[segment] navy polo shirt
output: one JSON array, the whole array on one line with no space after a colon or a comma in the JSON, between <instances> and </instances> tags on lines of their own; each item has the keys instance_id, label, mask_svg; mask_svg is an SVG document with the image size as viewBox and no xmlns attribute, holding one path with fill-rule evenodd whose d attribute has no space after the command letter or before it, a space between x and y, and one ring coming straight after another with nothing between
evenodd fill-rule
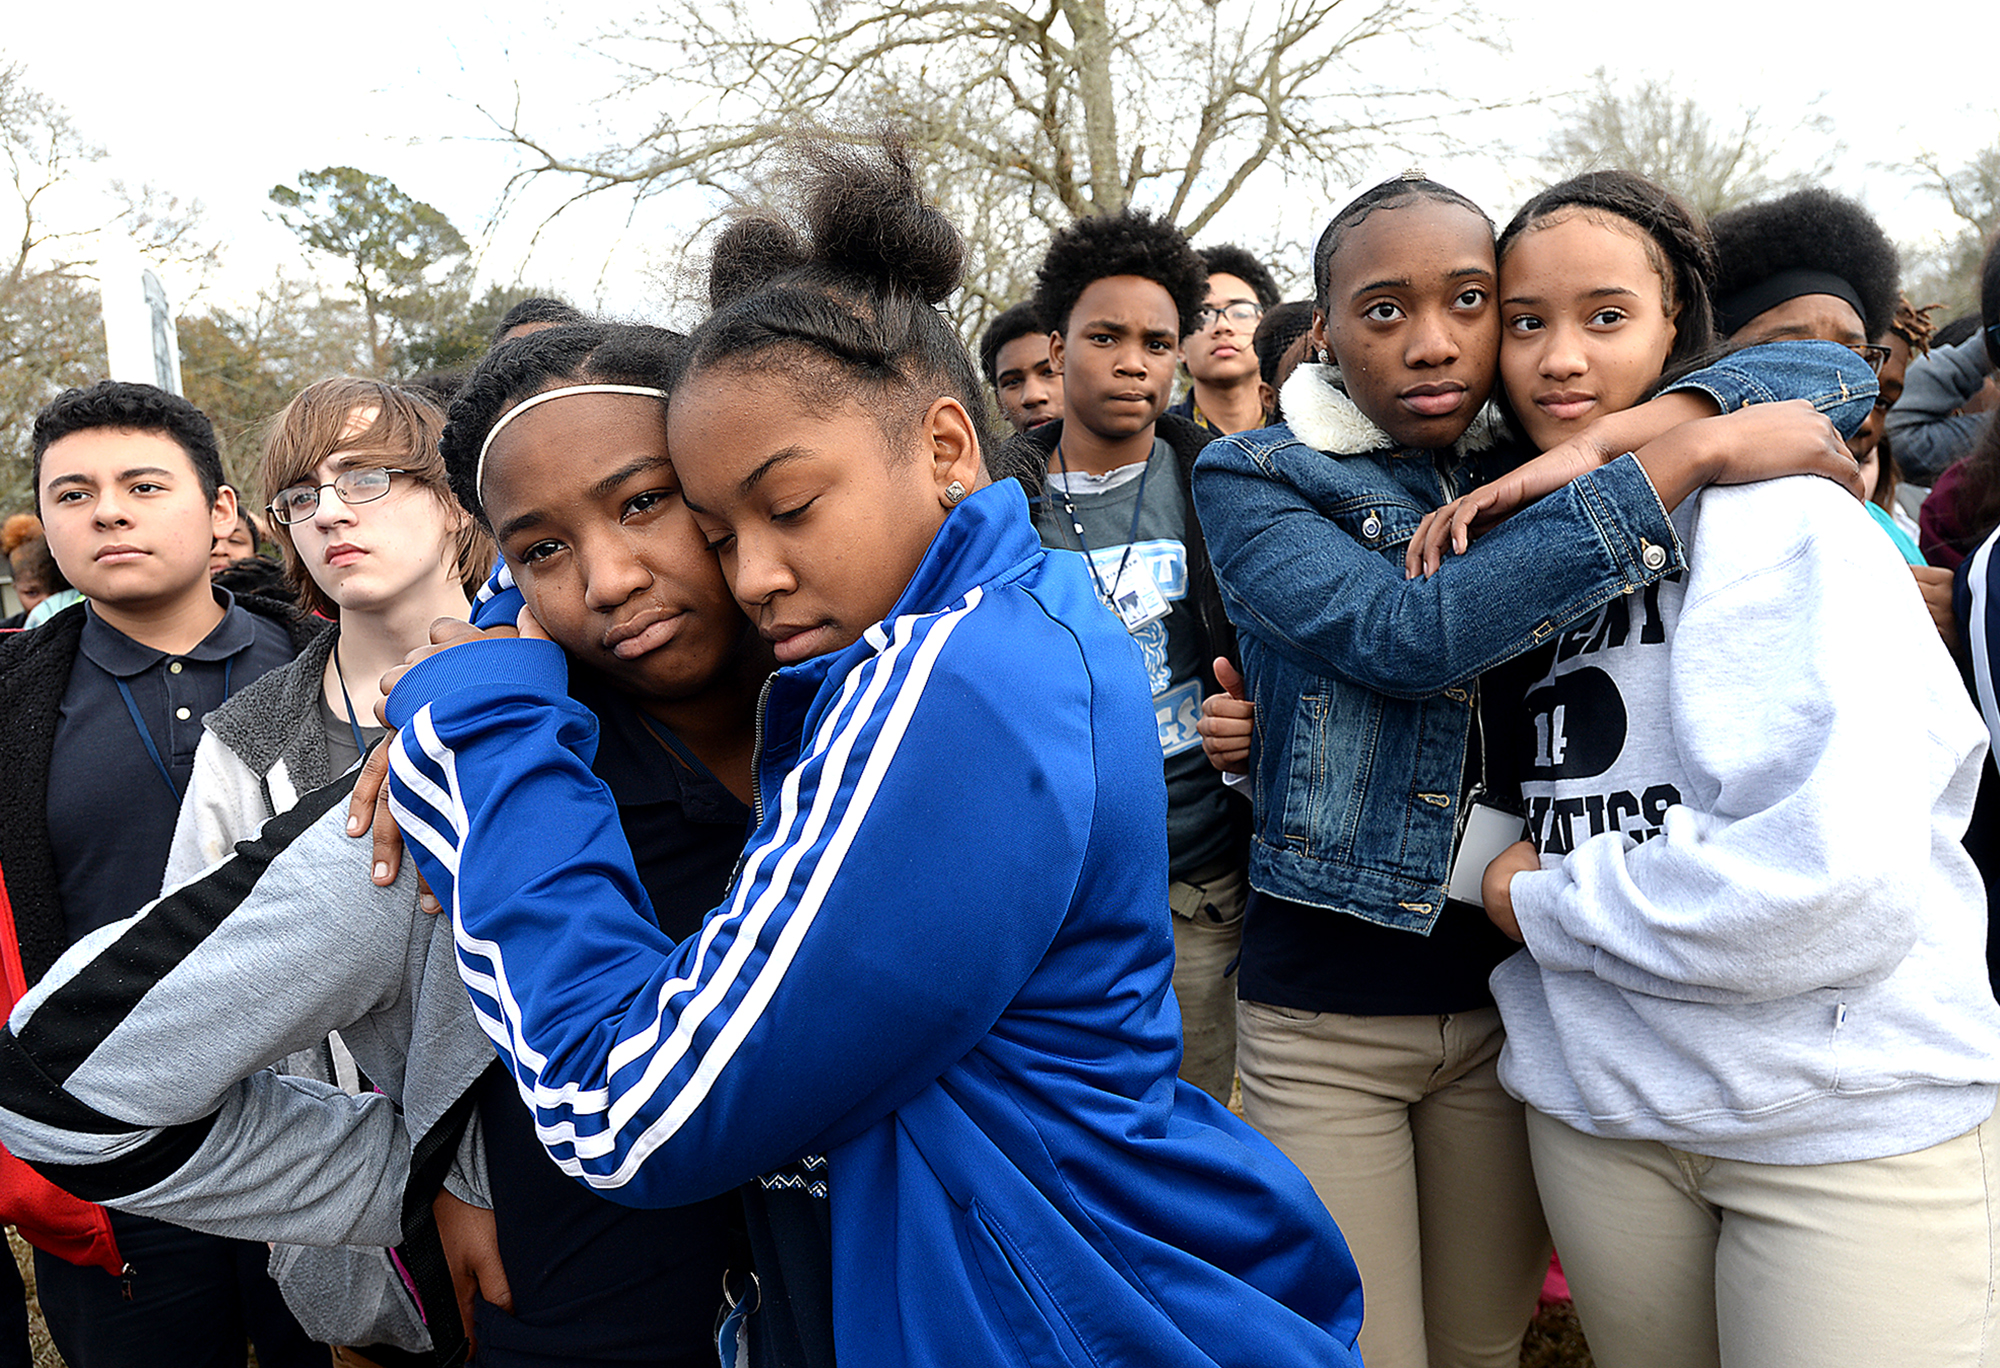
<instances>
[{"instance_id":1,"label":"navy polo shirt","mask_svg":"<svg viewBox=\"0 0 2000 1368\"><path fill-rule=\"evenodd\" d=\"M675 1209L636 1209L615 1204L560 1172L546 1156L511 1078L491 1069L477 1086L501 1257L515 1301L512 1316L481 1302L477 1309L479 1359L500 1368L612 1363L694 1368L716 1362L714 1324L741 1210L734 1192ZM571 695L598 715L601 739L591 768L610 790L658 924L677 940L693 935L723 896L750 825L750 810L705 769L691 770L671 756L642 721L635 705L591 671L571 663Z\"/></svg>"},{"instance_id":2,"label":"navy polo shirt","mask_svg":"<svg viewBox=\"0 0 2000 1368\"><path fill-rule=\"evenodd\" d=\"M282 624L237 606L227 590L214 590L225 616L206 637L186 654L172 655L140 643L103 621L88 602L78 652L61 704L52 751L46 813L66 930L71 943L93 930L129 916L157 897L205 716L236 691L294 657L292 637ZM159 759L157 766L138 730L142 721ZM131 709L119 687L121 681L132 696Z\"/></svg>"}]
</instances>

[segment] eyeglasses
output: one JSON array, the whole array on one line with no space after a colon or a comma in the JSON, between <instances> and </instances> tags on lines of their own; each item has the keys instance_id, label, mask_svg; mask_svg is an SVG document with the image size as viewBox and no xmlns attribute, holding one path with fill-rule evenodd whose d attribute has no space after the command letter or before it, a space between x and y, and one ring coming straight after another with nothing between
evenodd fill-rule
<instances>
[{"instance_id":1,"label":"eyeglasses","mask_svg":"<svg viewBox=\"0 0 2000 1368\"><path fill-rule=\"evenodd\" d=\"M1198 331L1204 331L1213 326L1220 317L1227 317L1232 323L1249 324L1261 319L1265 310L1259 304L1248 301L1235 301L1221 308L1204 307L1196 314Z\"/></svg>"},{"instance_id":2,"label":"eyeglasses","mask_svg":"<svg viewBox=\"0 0 2000 1368\"><path fill-rule=\"evenodd\" d=\"M302 484L282 489L268 510L278 522L289 526L309 520L316 514L324 491L332 488L344 504L355 505L376 501L386 496L392 487L392 477L411 473L402 469L364 467L342 470L331 483L318 485Z\"/></svg>"},{"instance_id":3,"label":"eyeglasses","mask_svg":"<svg viewBox=\"0 0 2000 1368\"><path fill-rule=\"evenodd\" d=\"M1892 351L1886 345L1874 344L1848 344L1849 348L1861 356L1873 372L1879 375L1882 367L1890 357Z\"/></svg>"}]
</instances>

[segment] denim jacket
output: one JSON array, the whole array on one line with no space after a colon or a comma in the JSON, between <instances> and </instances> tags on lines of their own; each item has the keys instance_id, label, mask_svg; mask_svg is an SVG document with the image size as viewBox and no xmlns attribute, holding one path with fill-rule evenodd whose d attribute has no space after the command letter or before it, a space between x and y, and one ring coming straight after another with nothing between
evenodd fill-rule
<instances>
[{"instance_id":1,"label":"denim jacket","mask_svg":"<svg viewBox=\"0 0 2000 1368\"><path fill-rule=\"evenodd\" d=\"M1268 894L1426 935L1443 909L1480 673L1533 647L1605 603L1683 569L1681 549L1666 512L1634 455L1624 455L1515 514L1429 578L1404 579L1403 553L1422 516L1478 481L1479 423L1454 451L1401 450L1352 407L1332 367L1302 365L1281 394L1288 423L1213 441L1196 464L1193 489L1254 704L1252 886ZM1854 352L1829 342L1782 342L1735 353L1669 387L1706 393L1726 412L1754 402L1805 397L1849 434L1872 408L1875 378Z\"/></svg>"}]
</instances>

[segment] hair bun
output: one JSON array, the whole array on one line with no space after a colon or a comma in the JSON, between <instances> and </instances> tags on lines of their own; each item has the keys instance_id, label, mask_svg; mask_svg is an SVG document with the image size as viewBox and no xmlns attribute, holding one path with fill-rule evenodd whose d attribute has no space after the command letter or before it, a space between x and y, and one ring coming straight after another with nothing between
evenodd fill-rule
<instances>
[{"instance_id":1,"label":"hair bun","mask_svg":"<svg viewBox=\"0 0 2000 1368\"><path fill-rule=\"evenodd\" d=\"M810 171L803 213L817 263L834 270L877 280L907 290L930 305L943 302L960 283L965 257L964 241L948 217L925 200L907 142L887 133L878 148L854 148L819 139L802 144L798 152Z\"/></svg>"},{"instance_id":2,"label":"hair bun","mask_svg":"<svg viewBox=\"0 0 2000 1368\"><path fill-rule=\"evenodd\" d=\"M718 309L774 278L805 265L810 259L806 246L789 225L767 213L753 213L734 219L721 233L712 252L708 289L710 308Z\"/></svg>"}]
</instances>

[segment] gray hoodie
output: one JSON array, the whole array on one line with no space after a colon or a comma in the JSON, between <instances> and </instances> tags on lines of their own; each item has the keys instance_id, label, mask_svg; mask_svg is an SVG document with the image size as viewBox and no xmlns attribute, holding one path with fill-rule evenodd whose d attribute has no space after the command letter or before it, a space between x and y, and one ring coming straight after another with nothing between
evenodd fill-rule
<instances>
[{"instance_id":1,"label":"gray hoodie","mask_svg":"<svg viewBox=\"0 0 2000 1368\"><path fill-rule=\"evenodd\" d=\"M1515 876L1511 889L1527 948L1496 968L1491 983L1508 1031L1500 1075L1509 1092L1587 1135L1660 1141L1699 1154L1764 1163L1819 1164L1910 1153L1971 1130L1992 1113L2000 1070L2000 1013L1985 977L1985 902L1978 875L1961 845L1987 744L1984 729L1902 563L1853 498L1827 480L1799 478L1706 490L1675 513L1688 564L1686 575L1621 600L1556 639L1526 697L1533 752L1523 787L1542 871Z\"/></svg>"}]
</instances>

